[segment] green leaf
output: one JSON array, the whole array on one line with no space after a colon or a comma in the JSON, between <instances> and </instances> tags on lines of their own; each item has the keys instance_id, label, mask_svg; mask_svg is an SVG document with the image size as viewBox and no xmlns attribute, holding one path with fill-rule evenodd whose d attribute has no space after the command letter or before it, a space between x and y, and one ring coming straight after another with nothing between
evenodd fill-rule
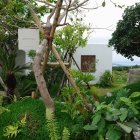
<instances>
[{"instance_id":1,"label":"green leaf","mask_svg":"<svg viewBox=\"0 0 140 140\"><path fill-rule=\"evenodd\" d=\"M113 117L114 116L117 116L121 114L120 110L116 109L115 108L112 112Z\"/></svg>"},{"instance_id":2,"label":"green leaf","mask_svg":"<svg viewBox=\"0 0 140 140\"><path fill-rule=\"evenodd\" d=\"M85 125L83 128L86 130L97 130L98 127L96 125L92 126L94 125Z\"/></svg>"},{"instance_id":3,"label":"green leaf","mask_svg":"<svg viewBox=\"0 0 140 140\"><path fill-rule=\"evenodd\" d=\"M131 98L135 98L140 96L140 92L134 92L128 97Z\"/></svg>"},{"instance_id":4,"label":"green leaf","mask_svg":"<svg viewBox=\"0 0 140 140\"><path fill-rule=\"evenodd\" d=\"M113 117L111 113L107 112L105 114L105 120L109 121L113 121Z\"/></svg>"},{"instance_id":5,"label":"green leaf","mask_svg":"<svg viewBox=\"0 0 140 140\"><path fill-rule=\"evenodd\" d=\"M100 121L98 124L98 135L100 136L104 135L105 129L105 121L102 117Z\"/></svg>"},{"instance_id":6,"label":"green leaf","mask_svg":"<svg viewBox=\"0 0 140 140\"><path fill-rule=\"evenodd\" d=\"M12 138L17 136L17 135L21 130L19 128L18 124L13 124L15 125L9 125L5 127L4 132L4 136L9 137L7 138Z\"/></svg>"},{"instance_id":7,"label":"green leaf","mask_svg":"<svg viewBox=\"0 0 140 140\"><path fill-rule=\"evenodd\" d=\"M136 115L140 113L139 112L136 108L135 106L130 106L130 108Z\"/></svg>"},{"instance_id":8,"label":"green leaf","mask_svg":"<svg viewBox=\"0 0 140 140\"><path fill-rule=\"evenodd\" d=\"M26 112L24 116L20 121L20 123L22 127L24 127L26 123L27 116Z\"/></svg>"},{"instance_id":9,"label":"green leaf","mask_svg":"<svg viewBox=\"0 0 140 140\"><path fill-rule=\"evenodd\" d=\"M128 126L118 122L116 123L127 133L131 133L132 129L132 128Z\"/></svg>"},{"instance_id":10,"label":"green leaf","mask_svg":"<svg viewBox=\"0 0 140 140\"><path fill-rule=\"evenodd\" d=\"M128 110L125 108L120 108L121 114L119 117L122 123L125 119L126 119L128 114Z\"/></svg>"},{"instance_id":11,"label":"green leaf","mask_svg":"<svg viewBox=\"0 0 140 140\"><path fill-rule=\"evenodd\" d=\"M127 105L128 105L132 104L131 99L125 97L121 97L120 100L122 101Z\"/></svg>"},{"instance_id":12,"label":"green leaf","mask_svg":"<svg viewBox=\"0 0 140 140\"><path fill-rule=\"evenodd\" d=\"M96 124L100 121L101 117L101 114L100 113L96 113L94 117L93 116L92 125L98 125Z\"/></svg>"},{"instance_id":13,"label":"green leaf","mask_svg":"<svg viewBox=\"0 0 140 140\"><path fill-rule=\"evenodd\" d=\"M103 1L102 6L105 7L106 3L107 2Z\"/></svg>"},{"instance_id":14,"label":"green leaf","mask_svg":"<svg viewBox=\"0 0 140 140\"><path fill-rule=\"evenodd\" d=\"M136 124L138 123L132 122L127 122L124 124L130 127L135 131L140 131L140 125Z\"/></svg>"},{"instance_id":15,"label":"green leaf","mask_svg":"<svg viewBox=\"0 0 140 140\"><path fill-rule=\"evenodd\" d=\"M96 107L96 112L107 108L108 107L105 103L105 102L100 103L100 104L96 102L95 105L97 108Z\"/></svg>"},{"instance_id":16,"label":"green leaf","mask_svg":"<svg viewBox=\"0 0 140 140\"><path fill-rule=\"evenodd\" d=\"M120 131L119 131L113 127L109 127L109 128L106 134L106 139L111 140L120 140L121 136L121 135Z\"/></svg>"},{"instance_id":17,"label":"green leaf","mask_svg":"<svg viewBox=\"0 0 140 140\"><path fill-rule=\"evenodd\" d=\"M99 137L99 140L104 140L103 136L101 134Z\"/></svg>"},{"instance_id":18,"label":"green leaf","mask_svg":"<svg viewBox=\"0 0 140 140\"><path fill-rule=\"evenodd\" d=\"M0 115L5 112L10 112L10 110L4 107L0 106Z\"/></svg>"}]
</instances>

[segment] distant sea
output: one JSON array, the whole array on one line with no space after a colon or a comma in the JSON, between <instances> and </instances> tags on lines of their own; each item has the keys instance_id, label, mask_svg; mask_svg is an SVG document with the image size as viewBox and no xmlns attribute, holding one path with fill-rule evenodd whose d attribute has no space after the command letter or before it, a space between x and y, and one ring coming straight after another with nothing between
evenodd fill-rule
<instances>
[{"instance_id":1,"label":"distant sea","mask_svg":"<svg viewBox=\"0 0 140 140\"><path fill-rule=\"evenodd\" d=\"M112 66L117 66L115 67L120 66L137 66L135 65L140 66L140 57L138 57L134 56L133 59L135 60L132 61L126 58L120 54L117 54L116 51L113 50L112 53Z\"/></svg>"},{"instance_id":2,"label":"distant sea","mask_svg":"<svg viewBox=\"0 0 140 140\"><path fill-rule=\"evenodd\" d=\"M123 66L140 66L140 63L134 62L127 62L123 61L125 62L122 61L118 62L120 61L116 62L112 62L112 66L116 67Z\"/></svg>"}]
</instances>

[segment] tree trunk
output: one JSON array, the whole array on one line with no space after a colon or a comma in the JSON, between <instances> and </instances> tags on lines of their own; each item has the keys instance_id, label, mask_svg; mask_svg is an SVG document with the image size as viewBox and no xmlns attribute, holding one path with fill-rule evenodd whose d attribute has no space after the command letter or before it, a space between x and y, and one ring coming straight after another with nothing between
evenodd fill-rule
<instances>
[{"instance_id":1,"label":"tree trunk","mask_svg":"<svg viewBox=\"0 0 140 140\"><path fill-rule=\"evenodd\" d=\"M69 80L71 84L74 88L77 93L78 93L79 95L80 91L75 82L73 78L67 69L61 58L56 50L54 46L52 46L52 51L55 56L57 60L61 66L66 75Z\"/></svg>"},{"instance_id":2,"label":"tree trunk","mask_svg":"<svg viewBox=\"0 0 140 140\"><path fill-rule=\"evenodd\" d=\"M43 72L42 70L41 63L43 56L45 50L47 45L47 41L48 40L44 39L42 44L38 51L37 52L34 60L33 67L34 72L37 84L41 95L44 103L45 103L45 106L50 109L54 110L54 103L51 97L47 88L45 80L43 76Z\"/></svg>"}]
</instances>

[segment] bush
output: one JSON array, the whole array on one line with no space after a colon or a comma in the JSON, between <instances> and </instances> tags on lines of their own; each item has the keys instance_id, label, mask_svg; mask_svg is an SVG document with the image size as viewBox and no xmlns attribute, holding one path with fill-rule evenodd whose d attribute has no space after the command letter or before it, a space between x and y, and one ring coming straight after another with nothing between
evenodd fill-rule
<instances>
[{"instance_id":1,"label":"bush","mask_svg":"<svg viewBox=\"0 0 140 140\"><path fill-rule=\"evenodd\" d=\"M129 89L129 94L130 94L134 92L140 92L140 81L138 82L136 82L132 84L130 84L122 88Z\"/></svg>"},{"instance_id":2,"label":"bush","mask_svg":"<svg viewBox=\"0 0 140 140\"><path fill-rule=\"evenodd\" d=\"M95 102L94 105L94 111L90 124L88 121L87 125L84 126L84 129L90 132L92 131L91 137L92 136L93 136L92 139L96 140L100 139L119 140L127 139L128 140L133 140L136 135L134 133L140 130L139 124L140 120L140 110L139 106L140 104L140 100L137 98L140 98L140 92L136 92L132 93L129 97L128 94L129 90L127 89L119 89L115 96L107 97L109 100L109 98L113 99L108 102L105 102L105 100L101 102Z\"/></svg>"},{"instance_id":3,"label":"bush","mask_svg":"<svg viewBox=\"0 0 140 140\"><path fill-rule=\"evenodd\" d=\"M99 85L102 87L111 87L113 83L113 77L110 71L108 70L107 69L101 77L100 76L100 81Z\"/></svg>"}]
</instances>

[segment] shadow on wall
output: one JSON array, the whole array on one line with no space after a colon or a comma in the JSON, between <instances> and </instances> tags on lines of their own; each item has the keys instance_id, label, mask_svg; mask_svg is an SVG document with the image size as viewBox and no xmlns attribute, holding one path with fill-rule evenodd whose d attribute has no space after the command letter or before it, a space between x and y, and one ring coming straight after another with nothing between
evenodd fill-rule
<instances>
[{"instance_id":1,"label":"shadow on wall","mask_svg":"<svg viewBox=\"0 0 140 140\"><path fill-rule=\"evenodd\" d=\"M25 64L26 62L26 55L25 51L21 50L19 50L17 51L16 64L19 66L21 66Z\"/></svg>"}]
</instances>

